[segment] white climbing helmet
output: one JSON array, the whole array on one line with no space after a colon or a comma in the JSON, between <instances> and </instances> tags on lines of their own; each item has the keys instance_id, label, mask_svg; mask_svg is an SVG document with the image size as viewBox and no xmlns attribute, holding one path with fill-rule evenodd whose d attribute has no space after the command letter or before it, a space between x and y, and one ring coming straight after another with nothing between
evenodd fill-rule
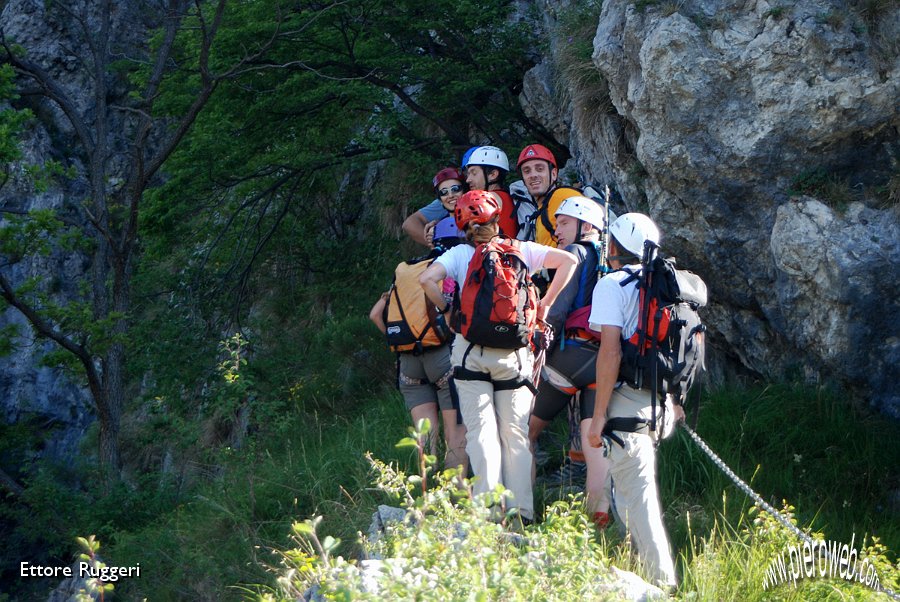
<instances>
[{"instance_id":1,"label":"white climbing helmet","mask_svg":"<svg viewBox=\"0 0 900 602\"><path fill-rule=\"evenodd\" d=\"M625 250L639 257L643 256L644 243L648 240L658 245L660 240L660 233L658 228L649 216L639 213L627 213L618 217L609 228L610 235L614 237Z\"/></svg>"},{"instance_id":2,"label":"white climbing helmet","mask_svg":"<svg viewBox=\"0 0 900 602\"><path fill-rule=\"evenodd\" d=\"M493 146L481 146L474 150L468 159L467 165L477 165L488 166L498 168L506 172L509 172L509 164L507 156L500 148Z\"/></svg>"},{"instance_id":3,"label":"white climbing helmet","mask_svg":"<svg viewBox=\"0 0 900 602\"><path fill-rule=\"evenodd\" d=\"M555 216L566 215L590 224L599 230L603 230L605 226L605 221L603 207L595 201L583 196L572 196L564 200L555 212Z\"/></svg>"}]
</instances>

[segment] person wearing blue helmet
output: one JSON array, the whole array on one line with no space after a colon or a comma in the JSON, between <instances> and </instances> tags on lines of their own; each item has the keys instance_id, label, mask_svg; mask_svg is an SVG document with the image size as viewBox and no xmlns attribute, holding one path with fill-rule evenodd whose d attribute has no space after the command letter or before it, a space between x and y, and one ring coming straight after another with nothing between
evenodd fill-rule
<instances>
[{"instance_id":1,"label":"person wearing blue helmet","mask_svg":"<svg viewBox=\"0 0 900 602\"><path fill-rule=\"evenodd\" d=\"M470 159L473 153L480 147L478 146L471 147L463 154L461 164L461 169L464 173L467 168Z\"/></svg>"}]
</instances>

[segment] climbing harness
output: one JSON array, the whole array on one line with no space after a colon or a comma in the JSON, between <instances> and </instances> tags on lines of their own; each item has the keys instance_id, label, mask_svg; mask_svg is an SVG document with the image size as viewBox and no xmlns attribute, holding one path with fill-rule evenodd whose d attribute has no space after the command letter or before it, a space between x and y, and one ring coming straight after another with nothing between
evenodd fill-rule
<instances>
[{"instance_id":1,"label":"climbing harness","mask_svg":"<svg viewBox=\"0 0 900 602\"><path fill-rule=\"evenodd\" d=\"M768 503L746 483L731 470L725 463L700 437L694 430L683 421L679 421L681 426L701 449L726 476L746 494L762 509L770 514L780 523L804 542L814 546L815 542L810 536L802 531L785 516ZM889 588L882 587L879 591L886 594L894 600L900 600L900 595ZM838 560L826 550L822 550L831 561Z\"/></svg>"}]
</instances>

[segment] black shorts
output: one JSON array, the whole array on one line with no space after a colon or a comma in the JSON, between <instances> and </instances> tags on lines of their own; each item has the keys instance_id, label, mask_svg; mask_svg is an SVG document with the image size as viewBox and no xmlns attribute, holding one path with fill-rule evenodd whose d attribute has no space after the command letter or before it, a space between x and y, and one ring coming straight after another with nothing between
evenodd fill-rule
<instances>
[{"instance_id":1,"label":"black shorts","mask_svg":"<svg viewBox=\"0 0 900 602\"><path fill-rule=\"evenodd\" d=\"M547 359L532 414L545 421L550 422L567 407L569 402L576 392L580 392L580 415L582 420L593 416L595 401L596 357L599 347L594 343L583 342L572 339L566 339L564 348L555 345ZM552 382L560 379L548 376L547 372L554 372L565 379L568 383Z\"/></svg>"}]
</instances>

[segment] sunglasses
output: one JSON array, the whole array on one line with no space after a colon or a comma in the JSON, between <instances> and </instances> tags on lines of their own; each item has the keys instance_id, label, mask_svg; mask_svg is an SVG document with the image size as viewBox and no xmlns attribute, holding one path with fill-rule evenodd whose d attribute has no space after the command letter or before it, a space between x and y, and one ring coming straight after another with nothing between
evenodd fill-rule
<instances>
[{"instance_id":1,"label":"sunglasses","mask_svg":"<svg viewBox=\"0 0 900 602\"><path fill-rule=\"evenodd\" d=\"M446 196L452 193L454 194L462 191L462 185L452 185L451 187L442 189L438 191L439 196L442 197Z\"/></svg>"}]
</instances>

